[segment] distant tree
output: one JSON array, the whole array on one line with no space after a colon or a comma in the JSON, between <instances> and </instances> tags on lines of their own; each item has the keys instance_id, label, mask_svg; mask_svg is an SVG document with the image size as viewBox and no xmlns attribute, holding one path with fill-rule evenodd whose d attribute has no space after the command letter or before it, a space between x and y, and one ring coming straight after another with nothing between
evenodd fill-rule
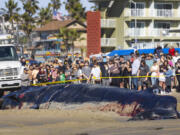
<instances>
[{"instance_id":1,"label":"distant tree","mask_svg":"<svg viewBox=\"0 0 180 135\"><path fill-rule=\"evenodd\" d=\"M74 53L74 45L75 41L79 41L83 40L81 37L81 33L79 32L75 29L70 29L63 27L65 28L62 28L60 29L58 34L56 36L61 39L63 40L64 44L66 47L66 49L67 53L70 48L71 48L73 53Z\"/></svg>"},{"instance_id":2,"label":"distant tree","mask_svg":"<svg viewBox=\"0 0 180 135\"><path fill-rule=\"evenodd\" d=\"M44 8L41 8L38 14L38 19L39 17L38 22L38 23L41 27L42 26L51 21L52 19L52 13L51 6L52 5L48 4L48 7Z\"/></svg>"},{"instance_id":3,"label":"distant tree","mask_svg":"<svg viewBox=\"0 0 180 135\"><path fill-rule=\"evenodd\" d=\"M28 38L29 44L31 44L31 40L30 39L31 33L36 26L37 21L35 17L35 15L38 9L39 9L38 5L38 1L36 0L21 0L23 7L24 11L22 15L21 14L22 20L22 26L21 24L22 29L26 34Z\"/></svg>"},{"instance_id":4,"label":"distant tree","mask_svg":"<svg viewBox=\"0 0 180 135\"><path fill-rule=\"evenodd\" d=\"M93 5L92 7L91 5L91 10L96 11L99 9L98 6L99 5Z\"/></svg>"},{"instance_id":5,"label":"distant tree","mask_svg":"<svg viewBox=\"0 0 180 135\"><path fill-rule=\"evenodd\" d=\"M1 8L1 12L2 11L6 21L9 21L11 23L12 31L12 35L14 32L14 22L17 21L18 17L19 19L19 13L18 13L20 10L19 6L18 8L18 3L16 2L13 1L15 0L7 0L9 1L5 2L5 8Z\"/></svg>"},{"instance_id":6,"label":"distant tree","mask_svg":"<svg viewBox=\"0 0 180 135\"><path fill-rule=\"evenodd\" d=\"M67 0L66 4L65 2L65 7L71 17L76 20L80 22L84 22L86 17L85 9L82 5L80 1L81 0Z\"/></svg>"},{"instance_id":7,"label":"distant tree","mask_svg":"<svg viewBox=\"0 0 180 135\"><path fill-rule=\"evenodd\" d=\"M53 12L54 12L60 9L61 5L61 4L60 0L51 0L51 4L52 2L51 6L53 10Z\"/></svg>"}]
</instances>

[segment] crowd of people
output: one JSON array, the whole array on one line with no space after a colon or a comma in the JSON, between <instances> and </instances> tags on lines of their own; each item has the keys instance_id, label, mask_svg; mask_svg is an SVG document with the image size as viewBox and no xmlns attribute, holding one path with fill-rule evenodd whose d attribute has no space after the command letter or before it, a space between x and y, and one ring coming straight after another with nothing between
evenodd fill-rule
<instances>
[{"instance_id":1,"label":"crowd of people","mask_svg":"<svg viewBox=\"0 0 180 135\"><path fill-rule=\"evenodd\" d=\"M161 47L157 47L154 54L142 54L140 55L137 51L129 56L120 56L116 55L112 57L106 56L98 57L100 58L92 57L91 59L76 57L72 60L72 58L68 57L61 59L56 58L52 61L48 61L44 63L27 63L23 57L21 60L21 62L24 67L24 73L22 76L22 86L28 86L32 84L51 82L55 82L60 81L59 83L72 83L76 84L81 83L88 83L116 86L122 88L126 88L138 90L144 90L149 87L159 87L161 90L161 94L170 93L173 88L175 88L180 91L180 57L177 51L172 48L169 50L169 54L163 54Z\"/></svg>"}]
</instances>

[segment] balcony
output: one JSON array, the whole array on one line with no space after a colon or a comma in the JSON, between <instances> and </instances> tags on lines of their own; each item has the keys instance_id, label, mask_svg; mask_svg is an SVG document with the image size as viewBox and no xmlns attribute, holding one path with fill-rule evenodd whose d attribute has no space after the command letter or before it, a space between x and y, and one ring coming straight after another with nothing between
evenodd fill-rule
<instances>
[{"instance_id":1,"label":"balcony","mask_svg":"<svg viewBox=\"0 0 180 135\"><path fill-rule=\"evenodd\" d=\"M116 26L116 20L114 19L101 19L101 27L104 28L115 28Z\"/></svg>"},{"instance_id":2,"label":"balcony","mask_svg":"<svg viewBox=\"0 0 180 135\"><path fill-rule=\"evenodd\" d=\"M156 37L169 38L174 38L175 39L180 38L180 33L173 33L167 32L170 30L168 29L159 28L155 28L152 30L149 29L149 31L152 31L148 33L150 34L148 36Z\"/></svg>"},{"instance_id":3,"label":"balcony","mask_svg":"<svg viewBox=\"0 0 180 135\"><path fill-rule=\"evenodd\" d=\"M145 29L143 28L136 28L138 29L133 28L129 28L126 32L126 36L131 37L136 37L134 36L138 37L136 36L141 37L142 37L146 36L145 31Z\"/></svg>"},{"instance_id":4,"label":"balcony","mask_svg":"<svg viewBox=\"0 0 180 135\"><path fill-rule=\"evenodd\" d=\"M167 33L168 29L157 28L153 28L155 29L151 30L151 33L149 33L149 36L153 36L154 37L159 36L163 36L167 35Z\"/></svg>"},{"instance_id":5,"label":"balcony","mask_svg":"<svg viewBox=\"0 0 180 135\"><path fill-rule=\"evenodd\" d=\"M167 18L175 17L180 17L180 16L176 15L178 16L176 16L173 14L173 10L171 9L154 9L150 10L149 8L149 15L147 16L145 10L143 9L127 9L125 13L126 18L127 17L169 17Z\"/></svg>"},{"instance_id":6,"label":"balcony","mask_svg":"<svg viewBox=\"0 0 180 135\"><path fill-rule=\"evenodd\" d=\"M116 38L101 38L101 46L104 47L115 47L116 45Z\"/></svg>"},{"instance_id":7,"label":"balcony","mask_svg":"<svg viewBox=\"0 0 180 135\"><path fill-rule=\"evenodd\" d=\"M151 42L139 42L135 44L135 43L132 44L132 48L141 49L148 49L155 48L158 46L156 45L155 47L155 44Z\"/></svg>"},{"instance_id":8,"label":"balcony","mask_svg":"<svg viewBox=\"0 0 180 135\"><path fill-rule=\"evenodd\" d=\"M125 12L125 16L132 17L130 16L139 17L144 17L145 15L145 10L143 9L129 9Z\"/></svg>"},{"instance_id":9,"label":"balcony","mask_svg":"<svg viewBox=\"0 0 180 135\"><path fill-rule=\"evenodd\" d=\"M173 13L171 9L155 9L153 15L156 17L173 17Z\"/></svg>"}]
</instances>

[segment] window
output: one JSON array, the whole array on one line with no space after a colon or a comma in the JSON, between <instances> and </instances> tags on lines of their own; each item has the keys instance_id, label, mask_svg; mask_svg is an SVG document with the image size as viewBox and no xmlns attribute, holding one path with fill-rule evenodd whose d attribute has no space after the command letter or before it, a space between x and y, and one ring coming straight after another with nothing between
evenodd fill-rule
<instances>
[{"instance_id":1,"label":"window","mask_svg":"<svg viewBox=\"0 0 180 135\"><path fill-rule=\"evenodd\" d=\"M145 24L144 22L137 22L136 28L144 28ZM135 22L131 22L130 24L130 28L135 28Z\"/></svg>"},{"instance_id":2,"label":"window","mask_svg":"<svg viewBox=\"0 0 180 135\"><path fill-rule=\"evenodd\" d=\"M172 4L168 3L170 4L162 3L156 3L155 6L156 12L156 16L170 17L172 16Z\"/></svg>"},{"instance_id":3,"label":"window","mask_svg":"<svg viewBox=\"0 0 180 135\"><path fill-rule=\"evenodd\" d=\"M159 23L155 23L155 28L162 29L170 29L170 23L162 22L157 22Z\"/></svg>"},{"instance_id":4,"label":"window","mask_svg":"<svg viewBox=\"0 0 180 135\"><path fill-rule=\"evenodd\" d=\"M131 3L131 6L130 4L131 7L130 6L131 9L131 16L144 16L144 13L145 3L140 2L136 2L136 10L135 7L135 3Z\"/></svg>"},{"instance_id":5,"label":"window","mask_svg":"<svg viewBox=\"0 0 180 135\"><path fill-rule=\"evenodd\" d=\"M172 4L159 3L157 4L155 4L155 9L172 9Z\"/></svg>"},{"instance_id":6,"label":"window","mask_svg":"<svg viewBox=\"0 0 180 135\"><path fill-rule=\"evenodd\" d=\"M157 22L154 24L155 30L155 35L153 36L160 36L167 35L167 30L170 29L170 23L164 22Z\"/></svg>"},{"instance_id":7,"label":"window","mask_svg":"<svg viewBox=\"0 0 180 135\"><path fill-rule=\"evenodd\" d=\"M135 22L131 22L130 25L131 30L130 28L131 37L132 36L136 36L134 35L139 36L145 36L145 31L144 26L145 28L145 22L137 22L136 29L135 26Z\"/></svg>"},{"instance_id":8,"label":"window","mask_svg":"<svg viewBox=\"0 0 180 135\"><path fill-rule=\"evenodd\" d=\"M1 46L0 49L0 61L16 60L18 60L18 58L15 48L12 46Z\"/></svg>"}]
</instances>

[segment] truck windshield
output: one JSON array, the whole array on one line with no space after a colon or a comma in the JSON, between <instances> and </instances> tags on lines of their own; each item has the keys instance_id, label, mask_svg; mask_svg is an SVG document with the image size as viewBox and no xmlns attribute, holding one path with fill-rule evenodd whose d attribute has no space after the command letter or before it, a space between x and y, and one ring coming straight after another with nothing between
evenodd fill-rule
<instances>
[{"instance_id":1,"label":"truck windshield","mask_svg":"<svg viewBox=\"0 0 180 135\"><path fill-rule=\"evenodd\" d=\"M14 46L0 46L0 61L17 61L18 60L18 56L16 52L16 50Z\"/></svg>"}]
</instances>

